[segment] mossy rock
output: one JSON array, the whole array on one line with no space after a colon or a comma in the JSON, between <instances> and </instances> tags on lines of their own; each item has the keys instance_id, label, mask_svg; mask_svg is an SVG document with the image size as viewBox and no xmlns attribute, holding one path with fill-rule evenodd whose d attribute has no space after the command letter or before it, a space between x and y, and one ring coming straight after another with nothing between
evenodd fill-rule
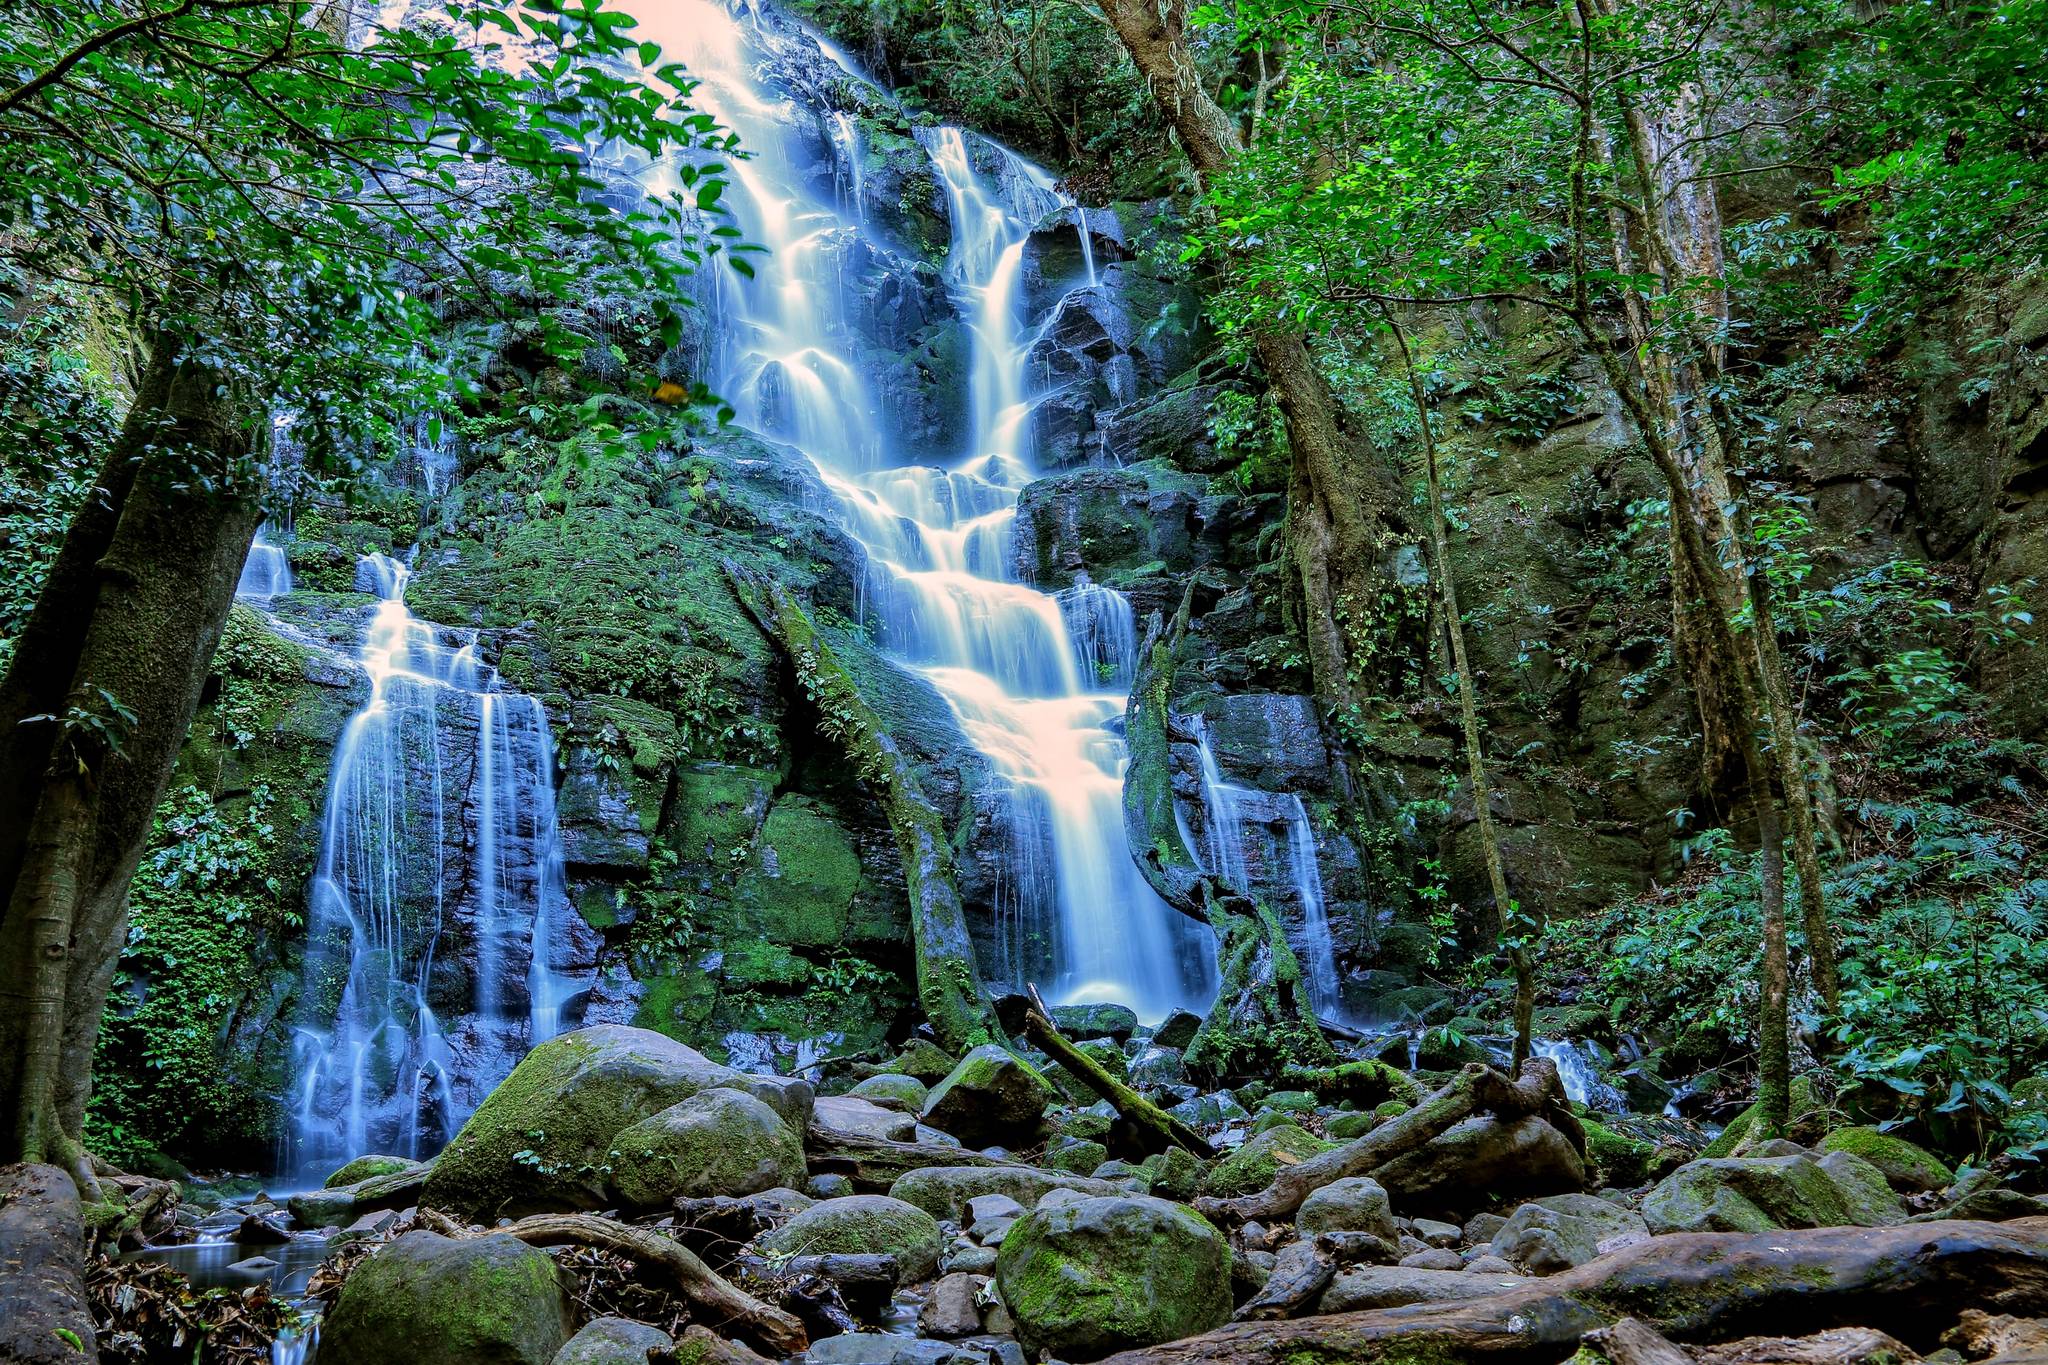
<instances>
[{"instance_id":1,"label":"mossy rock","mask_svg":"<svg viewBox=\"0 0 2048 1365\"><path fill-rule=\"evenodd\" d=\"M1082 1139L1070 1139L1054 1145L1047 1153L1044 1159L1046 1165L1052 1169L1073 1174L1099 1174L1098 1169L1108 1161L1109 1153L1106 1145L1098 1141ZM1125 1173L1112 1171L1106 1178Z\"/></svg>"},{"instance_id":2,"label":"mossy rock","mask_svg":"<svg viewBox=\"0 0 2048 1365\"><path fill-rule=\"evenodd\" d=\"M807 1175L802 1141L774 1110L753 1096L721 1086L703 1091L626 1128L615 1137L607 1159L612 1190L624 1206L645 1209L661 1208L680 1197L742 1196L777 1187L801 1188Z\"/></svg>"},{"instance_id":3,"label":"mossy rock","mask_svg":"<svg viewBox=\"0 0 2048 1365\"><path fill-rule=\"evenodd\" d=\"M1003 1194L1029 1209L1054 1189L1065 1189L1091 1197L1120 1195L1128 1190L1105 1180L1020 1165L1016 1166L936 1166L910 1171L898 1178L889 1191L891 1197L923 1209L934 1217L964 1223L969 1200L982 1195Z\"/></svg>"},{"instance_id":4,"label":"mossy rock","mask_svg":"<svg viewBox=\"0 0 2048 1365\"><path fill-rule=\"evenodd\" d=\"M1901 1221L1903 1213L1880 1171L1869 1163L1847 1152L1833 1152L1817 1160L1805 1153L1753 1158L1705 1158L1685 1164L1650 1191L1643 1201L1643 1215L1653 1233L1708 1231L1765 1232L1780 1228L1808 1228L1832 1226L1877 1226Z\"/></svg>"},{"instance_id":5,"label":"mossy rock","mask_svg":"<svg viewBox=\"0 0 2048 1365\"><path fill-rule=\"evenodd\" d=\"M760 1240L760 1249L773 1255L790 1256L813 1254L889 1254L897 1257L898 1283L910 1284L927 1278L935 1271L945 1241L937 1220L927 1211L901 1199L878 1195L856 1195L821 1201L804 1210Z\"/></svg>"},{"instance_id":6,"label":"mossy rock","mask_svg":"<svg viewBox=\"0 0 2048 1365\"><path fill-rule=\"evenodd\" d=\"M1044 1113L1054 1097L1053 1086L1035 1067L1001 1046L989 1044L974 1048L928 1095L923 1120L975 1148L997 1143L1019 1147L1033 1140L1042 1126Z\"/></svg>"},{"instance_id":7,"label":"mossy rock","mask_svg":"<svg viewBox=\"0 0 2048 1365\"><path fill-rule=\"evenodd\" d=\"M1203 1193L1209 1196L1227 1198L1242 1196L1267 1187L1281 1164L1290 1165L1333 1148L1336 1144L1319 1139L1297 1125L1286 1123L1252 1137L1240 1148L1214 1163L1203 1182Z\"/></svg>"},{"instance_id":8,"label":"mossy rock","mask_svg":"<svg viewBox=\"0 0 2048 1365\"><path fill-rule=\"evenodd\" d=\"M830 947L845 943L863 872L858 852L846 829L808 798L790 797L776 802L761 828L755 861L741 881L738 891L756 910L761 935L776 945Z\"/></svg>"},{"instance_id":9,"label":"mossy rock","mask_svg":"<svg viewBox=\"0 0 2048 1365\"><path fill-rule=\"evenodd\" d=\"M1750 1145L1764 1138L1762 1105L1760 1100L1741 1111L1701 1153L1701 1158L1717 1158L1737 1155ZM1794 1126L1798 1124L1802 1115L1814 1106L1814 1091L1810 1076L1793 1077L1790 1088L1789 1117Z\"/></svg>"},{"instance_id":10,"label":"mossy rock","mask_svg":"<svg viewBox=\"0 0 2048 1365\"><path fill-rule=\"evenodd\" d=\"M406 1360L433 1361L437 1365L549 1365L571 1336L572 1304L567 1280L546 1253L504 1233L456 1239L417 1229L376 1251L351 1271L322 1327L319 1357L323 1365L383 1365Z\"/></svg>"},{"instance_id":11,"label":"mossy rock","mask_svg":"<svg viewBox=\"0 0 2048 1365\"><path fill-rule=\"evenodd\" d=\"M1657 1152L1655 1145L1620 1133L1589 1119L1581 1119L1581 1125L1586 1137L1586 1151L1609 1185L1624 1186L1639 1185L1649 1177Z\"/></svg>"},{"instance_id":12,"label":"mossy rock","mask_svg":"<svg viewBox=\"0 0 2048 1365\"><path fill-rule=\"evenodd\" d=\"M411 1169L419 1164L411 1159L381 1155L364 1155L356 1158L336 1170L325 1180L323 1188L333 1189L354 1184L378 1176L387 1175Z\"/></svg>"},{"instance_id":13,"label":"mossy rock","mask_svg":"<svg viewBox=\"0 0 2048 1365\"><path fill-rule=\"evenodd\" d=\"M1346 1103L1360 1107L1368 1107L1392 1100L1411 1106L1422 1098L1421 1088L1402 1070L1384 1061L1370 1059L1343 1063L1329 1068L1288 1068L1282 1075L1283 1082L1309 1092L1327 1103ZM1407 1060L1407 1039L1400 1039L1402 1063ZM1278 1096L1268 1098L1268 1105L1275 1105Z\"/></svg>"},{"instance_id":14,"label":"mossy rock","mask_svg":"<svg viewBox=\"0 0 2048 1365\"><path fill-rule=\"evenodd\" d=\"M1904 1193L1928 1192L1947 1188L1955 1179L1955 1172L1938 1158L1915 1144L1869 1127L1851 1127L1830 1132L1820 1145L1822 1152L1850 1152L1875 1166L1894 1190Z\"/></svg>"},{"instance_id":15,"label":"mossy rock","mask_svg":"<svg viewBox=\"0 0 2048 1365\"><path fill-rule=\"evenodd\" d=\"M928 1087L916 1078L908 1075L884 1073L866 1078L852 1087L848 1093L884 1107L914 1114L922 1112L928 1093Z\"/></svg>"},{"instance_id":16,"label":"mossy rock","mask_svg":"<svg viewBox=\"0 0 2048 1365\"><path fill-rule=\"evenodd\" d=\"M1454 1071L1469 1063L1483 1063L1490 1059L1485 1047L1474 1038L1446 1025L1425 1031L1416 1047L1415 1062L1417 1070L1440 1071Z\"/></svg>"},{"instance_id":17,"label":"mossy rock","mask_svg":"<svg viewBox=\"0 0 2048 1365\"><path fill-rule=\"evenodd\" d=\"M912 1038L899 1055L884 1065L884 1072L907 1075L931 1085L945 1079L958 1063L956 1059L937 1044L927 1039Z\"/></svg>"},{"instance_id":18,"label":"mossy rock","mask_svg":"<svg viewBox=\"0 0 2048 1365\"><path fill-rule=\"evenodd\" d=\"M1379 1122L1377 1116L1370 1112L1349 1111L1335 1114L1325 1123L1325 1131L1332 1140L1349 1141L1365 1135Z\"/></svg>"},{"instance_id":19,"label":"mossy rock","mask_svg":"<svg viewBox=\"0 0 2048 1365\"><path fill-rule=\"evenodd\" d=\"M1230 1250L1222 1234L1190 1209L1158 1198L1134 1196L1082 1200L1033 1212L1017 1221L1003 1238L994 1276L1021 1343L1035 1351L1077 1361L1193 1336L1223 1325L1231 1316Z\"/></svg>"},{"instance_id":20,"label":"mossy rock","mask_svg":"<svg viewBox=\"0 0 2048 1365\"><path fill-rule=\"evenodd\" d=\"M1207 1163L1182 1147L1175 1146L1147 1158L1143 1164L1150 1169L1150 1192L1158 1196L1184 1202L1190 1202L1199 1192Z\"/></svg>"}]
</instances>

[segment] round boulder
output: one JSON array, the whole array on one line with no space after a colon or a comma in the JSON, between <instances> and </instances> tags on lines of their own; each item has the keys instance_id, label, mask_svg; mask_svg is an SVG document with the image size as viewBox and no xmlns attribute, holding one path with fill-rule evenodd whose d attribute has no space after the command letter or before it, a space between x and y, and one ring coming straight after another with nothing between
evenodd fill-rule
<instances>
[{"instance_id":1,"label":"round boulder","mask_svg":"<svg viewBox=\"0 0 2048 1365\"><path fill-rule=\"evenodd\" d=\"M1053 1087L1039 1071L1002 1047L992 1044L974 1048L927 1096L923 1117L926 1124L952 1134L970 1147L997 1145L1020 1147L1029 1145L1041 1129L1044 1112L1054 1097Z\"/></svg>"},{"instance_id":2,"label":"round boulder","mask_svg":"<svg viewBox=\"0 0 2048 1365\"><path fill-rule=\"evenodd\" d=\"M896 1256L899 1283L911 1283L928 1278L935 1271L946 1242L936 1219L927 1212L901 1200L882 1195L856 1195L819 1201L761 1239L761 1250L780 1255L887 1253Z\"/></svg>"},{"instance_id":3,"label":"round boulder","mask_svg":"<svg viewBox=\"0 0 2048 1365\"><path fill-rule=\"evenodd\" d=\"M802 1186L807 1175L802 1142L774 1110L750 1094L716 1086L673 1105L619 1132L608 1156L613 1191L623 1204L638 1208L660 1208L678 1197L742 1196L773 1188Z\"/></svg>"},{"instance_id":4,"label":"round boulder","mask_svg":"<svg viewBox=\"0 0 2048 1365\"><path fill-rule=\"evenodd\" d=\"M1142 1196L1089 1198L1042 1208L1015 1223L1004 1240L996 1262L996 1282L1024 1346L1071 1360L1090 1360L1121 1350L1146 1347L1208 1331L1230 1320L1232 1309L1229 1246L1222 1234L1192 1210L1164 1200Z\"/></svg>"},{"instance_id":5,"label":"round boulder","mask_svg":"<svg viewBox=\"0 0 2048 1365\"><path fill-rule=\"evenodd\" d=\"M1301 1205L1297 1215L1297 1226L1302 1233L1311 1234L1328 1231L1357 1231L1371 1233L1393 1244L1399 1239L1387 1190L1370 1177L1352 1177L1334 1181L1311 1192Z\"/></svg>"},{"instance_id":6,"label":"round boulder","mask_svg":"<svg viewBox=\"0 0 2048 1365\"><path fill-rule=\"evenodd\" d=\"M912 1076L885 1073L869 1077L852 1087L848 1093L878 1105L912 1114L920 1113L924 1107L928 1093L928 1086Z\"/></svg>"},{"instance_id":7,"label":"round boulder","mask_svg":"<svg viewBox=\"0 0 2048 1365\"><path fill-rule=\"evenodd\" d=\"M645 1365L652 1351L671 1352L676 1344L669 1334L654 1327L625 1318L607 1317L592 1320L576 1333L553 1360L552 1365Z\"/></svg>"},{"instance_id":8,"label":"round boulder","mask_svg":"<svg viewBox=\"0 0 2048 1365\"><path fill-rule=\"evenodd\" d=\"M401 1360L432 1360L438 1365L550 1365L569 1337L573 1311L568 1288L552 1259L544 1252L504 1233L456 1239L417 1229L378 1250L353 1270L323 1324L318 1357L323 1365L382 1365Z\"/></svg>"}]
</instances>

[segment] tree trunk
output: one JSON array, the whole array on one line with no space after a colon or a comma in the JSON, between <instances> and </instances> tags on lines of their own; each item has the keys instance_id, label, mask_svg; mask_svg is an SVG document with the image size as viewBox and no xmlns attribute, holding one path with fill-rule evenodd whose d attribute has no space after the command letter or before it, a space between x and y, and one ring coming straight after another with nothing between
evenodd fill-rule
<instances>
[{"instance_id":1,"label":"tree trunk","mask_svg":"<svg viewBox=\"0 0 2048 1365\"><path fill-rule=\"evenodd\" d=\"M0 922L0 1107L16 1117L0 1156L45 1155L76 1165L99 1019L125 937L126 891L197 703L259 515L250 462L251 442L233 398L209 367L183 357L160 385L155 364L137 403L156 398L162 407L130 417L116 454L139 438L145 446L104 546L82 579L77 569L99 532L95 513L70 537L31 621L39 639L75 659L50 721L33 721L29 728L48 732L13 747L7 761L20 764L40 748L45 766L32 785L34 804ZM48 661L23 648L5 690L9 705L48 694Z\"/></svg>"},{"instance_id":2,"label":"tree trunk","mask_svg":"<svg viewBox=\"0 0 2048 1365\"><path fill-rule=\"evenodd\" d=\"M1265 328L1254 337L1254 349L1281 409L1293 457L1287 521L1290 565L1303 608L1303 628L1316 694L1325 707L1339 709L1356 700L1356 686L1376 664L1390 615L1388 562L1398 547L1400 498L1381 459L1359 458L1343 431L1337 406L1298 329ZM1242 149L1239 129L1202 84L1188 40L1184 0L1094 0L1141 74L1205 189L1229 167Z\"/></svg>"}]
</instances>

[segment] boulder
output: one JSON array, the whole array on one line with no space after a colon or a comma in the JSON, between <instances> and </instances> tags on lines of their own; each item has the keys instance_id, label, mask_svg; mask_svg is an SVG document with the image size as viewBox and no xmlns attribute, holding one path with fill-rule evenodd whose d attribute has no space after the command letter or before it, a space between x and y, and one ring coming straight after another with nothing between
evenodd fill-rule
<instances>
[{"instance_id":1,"label":"boulder","mask_svg":"<svg viewBox=\"0 0 2048 1365\"><path fill-rule=\"evenodd\" d=\"M1532 1274L1545 1275L1565 1270L1643 1240L1650 1235L1645 1220L1631 1209L1592 1195L1567 1193L1520 1205L1491 1239L1492 1253Z\"/></svg>"},{"instance_id":2,"label":"boulder","mask_svg":"<svg viewBox=\"0 0 2048 1365\"><path fill-rule=\"evenodd\" d=\"M891 1186L890 1197L914 1205L935 1217L963 1223L971 1200L983 1195L1007 1195L1025 1208L1034 1207L1049 1192L1061 1188L1091 1197L1130 1193L1126 1187L1106 1181L1023 1166L940 1166L908 1171Z\"/></svg>"},{"instance_id":3,"label":"boulder","mask_svg":"<svg viewBox=\"0 0 2048 1365\"><path fill-rule=\"evenodd\" d=\"M1205 1220L1183 1206L1150 1197L1089 1198L1032 1213L1013 1226L998 1255L995 1282L1016 1325L1016 1336L1027 1348L1071 1360L1089 1360L1123 1349L1140 1348L1200 1333L1224 1324L1231 1317L1230 1252L1226 1238Z\"/></svg>"},{"instance_id":4,"label":"boulder","mask_svg":"<svg viewBox=\"0 0 2048 1365\"><path fill-rule=\"evenodd\" d=\"M592 1320L576 1333L554 1358L552 1365L646 1365L650 1351L671 1351L675 1344L669 1334L657 1328L625 1318L605 1317Z\"/></svg>"},{"instance_id":5,"label":"boulder","mask_svg":"<svg viewBox=\"0 0 2048 1365\"><path fill-rule=\"evenodd\" d=\"M808 1124L814 1094L806 1081L745 1074L716 1063L660 1033L617 1025L600 1025L570 1032L536 1046L486 1099L436 1161L421 1194L421 1203L482 1223L539 1212L604 1208L608 1195L601 1168L619 1132L703 1091L723 1087L750 1095L772 1109L797 1134Z\"/></svg>"},{"instance_id":6,"label":"boulder","mask_svg":"<svg viewBox=\"0 0 2048 1365\"><path fill-rule=\"evenodd\" d=\"M344 1226L365 1212L407 1207L418 1201L430 1167L420 1163L409 1163L399 1169L383 1174L371 1176L351 1184L306 1191L289 1196L286 1202L289 1210L302 1227Z\"/></svg>"},{"instance_id":7,"label":"boulder","mask_svg":"<svg viewBox=\"0 0 2048 1365\"><path fill-rule=\"evenodd\" d=\"M1375 1172L1401 1212L1468 1216L1480 1206L1501 1198L1527 1198L1583 1190L1586 1180L1583 1159L1563 1133L1539 1117L1530 1116L1506 1123L1487 1116L1474 1116L1451 1127L1421 1149L1390 1162Z\"/></svg>"},{"instance_id":8,"label":"boulder","mask_svg":"<svg viewBox=\"0 0 2048 1365\"><path fill-rule=\"evenodd\" d=\"M1419 1303L1441 1303L1484 1296L1523 1286L1531 1281L1518 1275L1404 1267L1360 1266L1341 1271L1324 1291L1317 1305L1318 1313L1329 1314L1398 1307Z\"/></svg>"},{"instance_id":9,"label":"boulder","mask_svg":"<svg viewBox=\"0 0 2048 1365\"><path fill-rule=\"evenodd\" d=\"M334 1171L323 1183L323 1188L331 1189L351 1185L375 1177L388 1175L415 1168L421 1164L410 1159L383 1155L364 1155L356 1158Z\"/></svg>"},{"instance_id":10,"label":"boulder","mask_svg":"<svg viewBox=\"0 0 2048 1365\"><path fill-rule=\"evenodd\" d=\"M1283 1123L1255 1136L1211 1167L1204 1178L1202 1192L1209 1196L1229 1198L1251 1193L1268 1186L1280 1164L1291 1164L1330 1149L1336 1145L1317 1138L1295 1124Z\"/></svg>"},{"instance_id":11,"label":"boulder","mask_svg":"<svg viewBox=\"0 0 2048 1365\"><path fill-rule=\"evenodd\" d=\"M1807 1228L1844 1225L1877 1226L1902 1221L1902 1211L1879 1169L1848 1152L1835 1152L1818 1159L1803 1153L1757 1158L1704 1158L1685 1164L1652 1189L1643 1201L1643 1215L1649 1229L1656 1234L1697 1231L1762 1232L1780 1228Z\"/></svg>"},{"instance_id":12,"label":"boulder","mask_svg":"<svg viewBox=\"0 0 2048 1365\"><path fill-rule=\"evenodd\" d=\"M432 1360L438 1365L550 1365L569 1338L573 1307L567 1282L548 1254L504 1233L454 1239L417 1229L375 1251L351 1272L323 1323L319 1350L322 1365L383 1365L402 1360Z\"/></svg>"},{"instance_id":13,"label":"boulder","mask_svg":"<svg viewBox=\"0 0 2048 1365\"><path fill-rule=\"evenodd\" d=\"M951 1338L969 1335L982 1330L977 1296L987 1277L968 1273L950 1273L936 1281L918 1316L918 1327L925 1336Z\"/></svg>"},{"instance_id":14,"label":"boulder","mask_svg":"<svg viewBox=\"0 0 2048 1365\"><path fill-rule=\"evenodd\" d=\"M977 1046L929 1093L923 1113L925 1123L952 1134L972 1148L998 1144L1026 1146L1038 1135L1046 1108L1054 1098L1053 1087L1037 1069L998 1045Z\"/></svg>"},{"instance_id":15,"label":"boulder","mask_svg":"<svg viewBox=\"0 0 2048 1365\"><path fill-rule=\"evenodd\" d=\"M1851 1127L1830 1132L1819 1145L1822 1152L1844 1151L1860 1157L1878 1169L1893 1189L1903 1194L1937 1191L1946 1188L1955 1181L1955 1172L1938 1158L1917 1145L1870 1127Z\"/></svg>"},{"instance_id":16,"label":"boulder","mask_svg":"<svg viewBox=\"0 0 2048 1365\"><path fill-rule=\"evenodd\" d=\"M1377 1181L1367 1177L1351 1177L1334 1181L1311 1192L1301 1205L1296 1218L1298 1228L1305 1234L1333 1231L1366 1231L1394 1244L1398 1236L1387 1192Z\"/></svg>"},{"instance_id":17,"label":"boulder","mask_svg":"<svg viewBox=\"0 0 2048 1365\"><path fill-rule=\"evenodd\" d=\"M1153 1032L1150 1040L1156 1047L1184 1050L1193 1040L1202 1022L1199 1015L1185 1009L1175 1009L1167 1015Z\"/></svg>"},{"instance_id":18,"label":"boulder","mask_svg":"<svg viewBox=\"0 0 2048 1365\"><path fill-rule=\"evenodd\" d=\"M885 1073L868 1077L852 1087L848 1093L885 1108L895 1109L915 1115L922 1112L928 1095L928 1086L913 1076Z\"/></svg>"},{"instance_id":19,"label":"boulder","mask_svg":"<svg viewBox=\"0 0 2048 1365\"><path fill-rule=\"evenodd\" d=\"M1136 1030L1139 1022L1135 1012L1125 1006L1109 1003L1050 1006L1051 1021L1067 1037L1076 1043L1096 1039L1111 1039L1120 1044L1128 1040Z\"/></svg>"},{"instance_id":20,"label":"boulder","mask_svg":"<svg viewBox=\"0 0 2048 1365\"><path fill-rule=\"evenodd\" d=\"M912 1114L881 1106L866 1099L850 1095L818 1098L815 1102L812 1123L821 1129L859 1137L891 1141L910 1141L915 1133L918 1123Z\"/></svg>"},{"instance_id":21,"label":"boulder","mask_svg":"<svg viewBox=\"0 0 2048 1365\"><path fill-rule=\"evenodd\" d=\"M647 1209L666 1206L678 1197L743 1196L778 1187L797 1187L805 1182L806 1170L802 1140L773 1109L748 1093L716 1086L662 1110L616 1134L608 1156L611 1189L622 1206Z\"/></svg>"},{"instance_id":22,"label":"boulder","mask_svg":"<svg viewBox=\"0 0 2048 1365\"><path fill-rule=\"evenodd\" d=\"M927 1211L897 1198L877 1195L857 1195L821 1201L804 1210L759 1241L762 1251L783 1255L887 1253L896 1257L899 1283L911 1283L928 1278L936 1268L946 1241L936 1219Z\"/></svg>"}]
</instances>

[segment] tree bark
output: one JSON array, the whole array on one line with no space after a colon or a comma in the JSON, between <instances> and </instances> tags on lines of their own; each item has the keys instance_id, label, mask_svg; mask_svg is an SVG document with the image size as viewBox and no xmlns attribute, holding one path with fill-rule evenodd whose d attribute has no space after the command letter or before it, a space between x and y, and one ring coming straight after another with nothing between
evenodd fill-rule
<instances>
[{"instance_id":1,"label":"tree bark","mask_svg":"<svg viewBox=\"0 0 2048 1365\"><path fill-rule=\"evenodd\" d=\"M0 1168L0 1363L7 1365L76 1365L97 1359L94 1324L84 1284L86 1241L78 1192L69 1174L52 1165L16 1165Z\"/></svg>"},{"instance_id":2,"label":"tree bark","mask_svg":"<svg viewBox=\"0 0 2048 1365\"><path fill-rule=\"evenodd\" d=\"M1482 1298L1272 1322L1234 1324L1197 1337L1109 1357L1107 1365L1352 1365L1433 1360L1549 1365L1569 1357L1588 1334L1631 1316L1673 1340L1717 1340L1794 1328L1803 1333L1851 1323L1882 1329L1926 1350L1967 1305L2025 1316L2048 1313L2048 1218L2001 1224L1951 1221L1880 1228L1830 1228L1747 1234L1701 1233L1658 1237L1531 1284Z\"/></svg>"}]
</instances>

